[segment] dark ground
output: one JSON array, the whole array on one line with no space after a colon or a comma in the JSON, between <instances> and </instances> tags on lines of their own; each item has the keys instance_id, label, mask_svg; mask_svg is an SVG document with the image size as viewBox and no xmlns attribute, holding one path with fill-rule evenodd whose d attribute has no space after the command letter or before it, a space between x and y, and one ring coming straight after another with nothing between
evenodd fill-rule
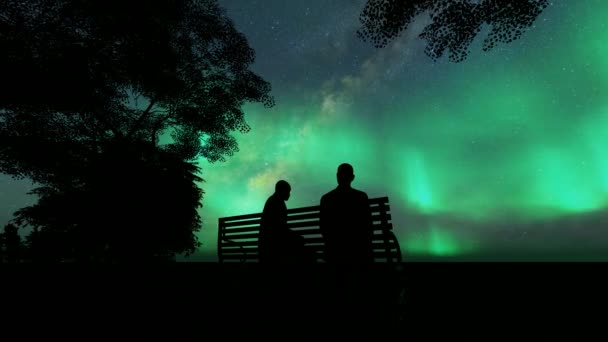
<instances>
[{"instance_id":1,"label":"dark ground","mask_svg":"<svg viewBox=\"0 0 608 342\"><path fill-rule=\"evenodd\" d=\"M215 263L179 263L170 265L127 265L115 266L57 265L48 266L32 265L2 266L0 289L4 295L2 310L10 313L8 319L26 320L34 316L49 320L62 319L71 324L93 324L108 328L123 325L131 327L137 322L144 322L145 329L164 329L202 333L216 330L224 334L285 330L292 334L304 334L328 330L357 334L369 331L377 334L422 332L428 337L446 333L446 329L475 330L480 326L502 329L519 329L525 326L538 327L545 321L557 327L562 321L598 317L596 312L603 312L608 298L608 269L605 264L527 263L407 263L396 266L378 265L365 270L337 269L322 265L299 267L266 268L259 265L222 265Z\"/></svg>"}]
</instances>

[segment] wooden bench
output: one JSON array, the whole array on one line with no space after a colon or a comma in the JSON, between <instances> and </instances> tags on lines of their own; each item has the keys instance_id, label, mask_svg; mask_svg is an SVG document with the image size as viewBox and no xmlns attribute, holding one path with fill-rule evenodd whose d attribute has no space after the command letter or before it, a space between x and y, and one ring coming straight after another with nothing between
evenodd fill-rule
<instances>
[{"instance_id":1,"label":"wooden bench","mask_svg":"<svg viewBox=\"0 0 608 342\"><path fill-rule=\"evenodd\" d=\"M229 262L258 262L258 239L260 222L262 213L251 214L219 218L218 227L218 257L220 263ZM392 229L389 201L388 197L368 199L373 219L373 242L375 261L393 263L402 261L400 246ZM302 235L305 240L305 246L317 255L317 262L323 262L323 241L319 226L320 206L310 206L288 210L288 227L294 231Z\"/></svg>"}]
</instances>

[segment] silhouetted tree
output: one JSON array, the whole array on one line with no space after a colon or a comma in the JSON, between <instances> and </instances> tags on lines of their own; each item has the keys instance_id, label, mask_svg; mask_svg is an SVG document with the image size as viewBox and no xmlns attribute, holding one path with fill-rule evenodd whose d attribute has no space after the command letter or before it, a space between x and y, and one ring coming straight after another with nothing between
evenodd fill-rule
<instances>
[{"instance_id":1,"label":"silhouetted tree","mask_svg":"<svg viewBox=\"0 0 608 342\"><path fill-rule=\"evenodd\" d=\"M21 261L23 255L24 247L22 239L18 233L18 227L12 224L8 224L4 226L4 231L0 235L0 251L2 255L5 262L13 263L16 262Z\"/></svg>"},{"instance_id":2,"label":"silhouetted tree","mask_svg":"<svg viewBox=\"0 0 608 342\"><path fill-rule=\"evenodd\" d=\"M458 63L467 57L469 47L473 40L480 32L484 23L492 27L489 34L483 41L483 51L491 50L497 43L509 43L518 38L525 32L548 5L548 0L513 0L507 1L495 0L369 0L359 16L363 27L357 31L360 38L366 41L370 40L377 47L383 47L400 35L412 22L416 16L426 12L430 13L431 22L425 26L419 37L428 41L424 52L433 59L439 59L448 49L450 60Z\"/></svg>"},{"instance_id":3,"label":"silhouetted tree","mask_svg":"<svg viewBox=\"0 0 608 342\"><path fill-rule=\"evenodd\" d=\"M125 258L134 250L148 248L147 256L193 250L198 243L194 234L199 218L195 213L201 194L194 190L196 166L187 162L201 156L212 162L221 160L238 150L232 131L249 131L241 107L246 102L260 102L267 106L273 105L269 84L248 69L254 59L254 52L216 2L211 0L160 0L151 5L147 1L41 0L7 0L0 2L0 71L2 78L0 93L0 171L17 178L29 178L42 186L34 191L41 197L37 204L19 211L16 222L35 226L36 232L28 246L54 246L58 259L70 257L96 258L83 246L88 246L103 258ZM123 205L132 210L124 220L120 219ZM159 137L172 136L171 141L160 143ZM119 241L119 236L130 242L128 247ZM116 232L119 226L126 231Z\"/></svg>"},{"instance_id":4,"label":"silhouetted tree","mask_svg":"<svg viewBox=\"0 0 608 342\"><path fill-rule=\"evenodd\" d=\"M48 187L37 188L34 192L41 197L37 204L16 211L16 221L20 224L26 224L39 228L29 241L31 252L35 255L46 255L57 260L110 261L149 260L169 260L177 253L191 254L200 245L194 233L200 230L201 221L197 209L200 205L202 191L195 183L202 181L195 173L199 170L193 163L184 161L175 153L162 150L146 142L146 146L132 147L115 146L113 153L99 155L99 160L92 163L86 186L82 189L67 190Z\"/></svg>"}]
</instances>

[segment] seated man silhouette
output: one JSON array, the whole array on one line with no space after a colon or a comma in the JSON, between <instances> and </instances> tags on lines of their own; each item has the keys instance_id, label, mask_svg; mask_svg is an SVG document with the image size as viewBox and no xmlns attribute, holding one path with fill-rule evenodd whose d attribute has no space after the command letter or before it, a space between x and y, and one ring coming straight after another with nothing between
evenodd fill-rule
<instances>
[{"instance_id":1,"label":"seated man silhouette","mask_svg":"<svg viewBox=\"0 0 608 342\"><path fill-rule=\"evenodd\" d=\"M372 222L367 193L351 188L351 182L355 179L353 167L349 164L343 163L338 167L337 178L338 186L333 190L322 196L320 206L320 227L325 243L325 259L327 263L340 264L350 263L355 264L365 264L373 262L372 237Z\"/></svg>"},{"instance_id":2,"label":"seated man silhouette","mask_svg":"<svg viewBox=\"0 0 608 342\"><path fill-rule=\"evenodd\" d=\"M259 253L259 261L262 263L298 263L311 262L311 256L306 253L303 237L287 227L287 208L284 202L289 199L291 188L288 182L281 180L276 183L274 194L269 197L266 202L263 210L260 228L258 249Z\"/></svg>"}]
</instances>

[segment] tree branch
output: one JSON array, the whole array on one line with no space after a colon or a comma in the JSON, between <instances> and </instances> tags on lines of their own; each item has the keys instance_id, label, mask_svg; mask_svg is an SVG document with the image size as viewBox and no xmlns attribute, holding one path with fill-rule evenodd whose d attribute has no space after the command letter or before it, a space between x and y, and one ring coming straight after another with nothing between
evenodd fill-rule
<instances>
[{"instance_id":1,"label":"tree branch","mask_svg":"<svg viewBox=\"0 0 608 342\"><path fill-rule=\"evenodd\" d=\"M91 113L94 117L96 119L100 121L105 127L113 132L115 136L120 137L122 134L104 117L102 111L97 107L91 109ZM83 104L78 112L81 118L86 121L86 119L84 116L84 112L87 106L87 104Z\"/></svg>"},{"instance_id":2,"label":"tree branch","mask_svg":"<svg viewBox=\"0 0 608 342\"><path fill-rule=\"evenodd\" d=\"M155 123L152 133L152 140L155 147L157 143L157 134L161 127L164 122L171 118L169 115L162 118Z\"/></svg>"},{"instance_id":3,"label":"tree branch","mask_svg":"<svg viewBox=\"0 0 608 342\"><path fill-rule=\"evenodd\" d=\"M126 139L128 139L134 134L141 124L146 118L150 113L151 108L153 107L157 100L157 98L155 98L151 100L149 105L148 106L136 121L126 137Z\"/></svg>"}]
</instances>

